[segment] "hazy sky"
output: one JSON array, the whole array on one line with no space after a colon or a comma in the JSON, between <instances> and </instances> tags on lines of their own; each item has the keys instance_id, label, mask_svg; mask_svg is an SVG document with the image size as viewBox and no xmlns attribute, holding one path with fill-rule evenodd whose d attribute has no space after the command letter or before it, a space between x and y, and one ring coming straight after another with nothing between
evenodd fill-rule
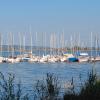
<instances>
[{"instance_id":1,"label":"hazy sky","mask_svg":"<svg viewBox=\"0 0 100 100\"><path fill-rule=\"evenodd\" d=\"M14 33L16 38L18 32L25 33L26 35L26 37L29 33L29 28L31 25L31 30L33 35L36 32L41 32L39 33L46 32L49 34L52 32L56 32L56 34L61 33L64 29L65 38L68 38L70 35L71 34L73 35L75 33L80 33L81 36L83 40L88 40L89 37L91 32L95 33L100 34L100 0L0 0L0 32L6 37L9 32L13 32Z\"/></svg>"}]
</instances>

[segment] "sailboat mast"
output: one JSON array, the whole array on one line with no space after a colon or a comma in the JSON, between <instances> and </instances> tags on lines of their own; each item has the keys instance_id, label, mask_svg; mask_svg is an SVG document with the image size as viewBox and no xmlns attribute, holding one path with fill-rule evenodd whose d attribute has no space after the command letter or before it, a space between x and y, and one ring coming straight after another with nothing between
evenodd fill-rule
<instances>
[{"instance_id":1,"label":"sailboat mast","mask_svg":"<svg viewBox=\"0 0 100 100\"><path fill-rule=\"evenodd\" d=\"M14 52L13 43L13 35L14 34L10 33L11 41L11 56L13 57L14 56Z\"/></svg>"},{"instance_id":2,"label":"sailboat mast","mask_svg":"<svg viewBox=\"0 0 100 100\"><path fill-rule=\"evenodd\" d=\"M92 35L93 35L91 31L91 58L92 56Z\"/></svg>"},{"instance_id":3,"label":"sailboat mast","mask_svg":"<svg viewBox=\"0 0 100 100\"><path fill-rule=\"evenodd\" d=\"M96 35L95 39L96 43L96 57L98 54L97 48L98 50L97 43L98 43L97 34Z\"/></svg>"},{"instance_id":4,"label":"sailboat mast","mask_svg":"<svg viewBox=\"0 0 100 100\"><path fill-rule=\"evenodd\" d=\"M45 33L45 56L46 54L46 31Z\"/></svg>"},{"instance_id":5,"label":"sailboat mast","mask_svg":"<svg viewBox=\"0 0 100 100\"><path fill-rule=\"evenodd\" d=\"M22 51L24 55L25 52L25 34L22 34Z\"/></svg>"},{"instance_id":6,"label":"sailboat mast","mask_svg":"<svg viewBox=\"0 0 100 100\"><path fill-rule=\"evenodd\" d=\"M10 46L9 48L10 44L9 36L10 34L8 32L8 40L7 38L8 42L8 53L7 51L8 55L7 56L9 57Z\"/></svg>"},{"instance_id":7,"label":"sailboat mast","mask_svg":"<svg viewBox=\"0 0 100 100\"><path fill-rule=\"evenodd\" d=\"M58 33L57 44L57 55L59 55L59 35Z\"/></svg>"},{"instance_id":8,"label":"sailboat mast","mask_svg":"<svg viewBox=\"0 0 100 100\"><path fill-rule=\"evenodd\" d=\"M50 40L50 55L52 55L52 44L53 38L52 40L53 37L51 33Z\"/></svg>"},{"instance_id":9,"label":"sailboat mast","mask_svg":"<svg viewBox=\"0 0 100 100\"><path fill-rule=\"evenodd\" d=\"M37 40L37 31L36 33L36 37L35 35L36 39L35 40L36 52L36 54L38 50L37 47L37 43L38 45Z\"/></svg>"},{"instance_id":10,"label":"sailboat mast","mask_svg":"<svg viewBox=\"0 0 100 100\"><path fill-rule=\"evenodd\" d=\"M78 42L78 52L80 52L80 34L79 32L79 36L78 39L79 37Z\"/></svg>"},{"instance_id":11,"label":"sailboat mast","mask_svg":"<svg viewBox=\"0 0 100 100\"><path fill-rule=\"evenodd\" d=\"M19 31L19 44L20 56L21 54L21 35Z\"/></svg>"},{"instance_id":12,"label":"sailboat mast","mask_svg":"<svg viewBox=\"0 0 100 100\"><path fill-rule=\"evenodd\" d=\"M30 27L30 32L31 44L31 55L32 53L32 37L31 26Z\"/></svg>"},{"instance_id":13,"label":"sailboat mast","mask_svg":"<svg viewBox=\"0 0 100 100\"><path fill-rule=\"evenodd\" d=\"M63 53L64 46L64 30L61 35L61 43L62 55L64 52Z\"/></svg>"},{"instance_id":14,"label":"sailboat mast","mask_svg":"<svg viewBox=\"0 0 100 100\"><path fill-rule=\"evenodd\" d=\"M71 51L71 54L73 54L73 50L72 41L72 36L70 37L71 49L70 47Z\"/></svg>"},{"instance_id":15,"label":"sailboat mast","mask_svg":"<svg viewBox=\"0 0 100 100\"><path fill-rule=\"evenodd\" d=\"M15 51L14 40L14 34L12 34L12 42L13 40L12 44L13 52L13 57L15 55Z\"/></svg>"},{"instance_id":16,"label":"sailboat mast","mask_svg":"<svg viewBox=\"0 0 100 100\"><path fill-rule=\"evenodd\" d=\"M0 33L0 45L1 55L2 57L2 37Z\"/></svg>"},{"instance_id":17,"label":"sailboat mast","mask_svg":"<svg viewBox=\"0 0 100 100\"><path fill-rule=\"evenodd\" d=\"M21 38L19 38L23 41L20 42L20 51L21 49L20 53L24 56L22 57L26 56L23 54L27 53L25 51L26 47L25 49L25 33L23 33L18 36L22 35L21 36Z\"/></svg>"}]
</instances>

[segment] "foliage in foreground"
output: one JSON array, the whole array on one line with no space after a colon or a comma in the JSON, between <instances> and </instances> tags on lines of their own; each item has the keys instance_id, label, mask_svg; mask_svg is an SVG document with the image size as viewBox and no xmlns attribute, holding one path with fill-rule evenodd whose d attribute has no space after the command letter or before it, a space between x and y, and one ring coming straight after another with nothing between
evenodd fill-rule
<instances>
[{"instance_id":1,"label":"foliage in foreground","mask_svg":"<svg viewBox=\"0 0 100 100\"><path fill-rule=\"evenodd\" d=\"M29 95L24 95L22 91L21 83L19 81L19 84L15 84L15 78L13 74L8 74L8 78L5 78L3 74L1 72L0 75L0 100L30 100L30 98L34 98L31 100L62 100L60 96L59 98L60 90L60 86L61 88L58 78L53 74L47 73L46 78L46 79L42 81L38 80L35 85L33 89L34 91L34 95L33 97L29 97ZM91 71L88 76L88 78L84 85L83 84L79 93L76 93L74 89L74 83L72 79L72 84L73 86L68 92L64 93L64 95L63 99L66 100L100 100L100 80L97 80L97 78L96 74L93 73L93 71Z\"/></svg>"},{"instance_id":2,"label":"foliage in foreground","mask_svg":"<svg viewBox=\"0 0 100 100\"><path fill-rule=\"evenodd\" d=\"M74 92L67 93L69 92L65 93L64 98L64 100L100 100L100 80L97 80L97 78L96 74L93 73L93 71L91 71L88 76L88 78L84 85L81 87L81 90L78 94ZM75 90L70 90L73 91Z\"/></svg>"},{"instance_id":3,"label":"foliage in foreground","mask_svg":"<svg viewBox=\"0 0 100 100\"><path fill-rule=\"evenodd\" d=\"M35 94L33 98L33 100L57 100L59 95L60 87L59 82L57 77L52 74L48 73L47 74L45 81L43 80L44 81L40 81L38 80L33 89L34 91L33 95L34 94ZM24 95L23 94L21 86L21 83L17 84L15 84L14 79L15 81L15 76L12 74L8 74L8 78L5 78L3 74L1 72L0 74L0 100L29 100L30 98L28 94Z\"/></svg>"},{"instance_id":4,"label":"foliage in foreground","mask_svg":"<svg viewBox=\"0 0 100 100\"><path fill-rule=\"evenodd\" d=\"M7 80L1 72L0 73L0 100L28 100L28 99L27 95L23 96L22 97L22 93L21 84L20 83L16 85L14 83L15 76L12 74L8 74L8 78Z\"/></svg>"},{"instance_id":5,"label":"foliage in foreground","mask_svg":"<svg viewBox=\"0 0 100 100\"><path fill-rule=\"evenodd\" d=\"M36 95L35 93L35 99L38 100L58 100L59 97L60 87L58 79L55 75L48 73L47 72L46 80L44 81L40 81L38 80L35 86L35 91Z\"/></svg>"}]
</instances>

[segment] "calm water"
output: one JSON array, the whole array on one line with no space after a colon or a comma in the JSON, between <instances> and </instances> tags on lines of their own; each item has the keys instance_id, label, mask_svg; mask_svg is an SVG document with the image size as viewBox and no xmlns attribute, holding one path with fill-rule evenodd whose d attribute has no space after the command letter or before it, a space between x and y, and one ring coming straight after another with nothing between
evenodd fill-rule
<instances>
[{"instance_id":1,"label":"calm water","mask_svg":"<svg viewBox=\"0 0 100 100\"><path fill-rule=\"evenodd\" d=\"M30 91L32 89L33 85L34 84L35 84L37 80L41 80L45 79L46 73L53 73L57 76L58 76L61 86L62 84L62 89L65 88L65 84L69 82L71 82L73 76L74 80L74 83L77 87L80 86L80 77L81 75L82 79L81 81L83 82L87 79L88 71L89 73L92 69L92 67L99 77L100 75L100 62L96 62L95 64L93 63L59 63L61 62L57 63L46 63L44 64L36 63L20 62L22 63L10 64L6 63L2 64L0 64L0 72L1 72L6 76L8 76L8 73L13 73L15 75L16 79L15 80L17 84L20 80L23 86L25 91ZM8 53L7 52L3 52L4 57L5 56L8 56ZM95 55L95 52L92 53ZM100 52L97 53L100 54Z\"/></svg>"},{"instance_id":2,"label":"calm water","mask_svg":"<svg viewBox=\"0 0 100 100\"><path fill-rule=\"evenodd\" d=\"M21 82L26 88L26 90L31 90L32 85L38 80L40 80L44 78L45 78L46 74L46 73L51 72L49 73L54 73L55 75L59 77L59 79L60 83L61 83L65 84L66 82L71 81L72 77L74 78L74 81L76 85L79 85L80 81L79 76L80 78L80 74L81 74L82 80L83 81L87 79L87 73L92 70L93 67L96 71L98 76L100 75L100 62L94 63L96 64L90 63L80 63L82 64L76 63L47 63L43 64L35 63L22 62L22 63L13 64L9 64L5 63L6 64L0 64L0 71L6 76L8 76L8 73L12 73L15 74L16 78L15 82L19 82L20 79L21 81Z\"/></svg>"}]
</instances>

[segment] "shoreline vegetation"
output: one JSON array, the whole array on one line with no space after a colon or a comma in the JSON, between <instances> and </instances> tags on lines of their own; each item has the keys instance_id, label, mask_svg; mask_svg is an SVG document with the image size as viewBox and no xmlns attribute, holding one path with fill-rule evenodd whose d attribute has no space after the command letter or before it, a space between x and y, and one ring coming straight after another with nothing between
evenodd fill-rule
<instances>
[{"instance_id":1,"label":"shoreline vegetation","mask_svg":"<svg viewBox=\"0 0 100 100\"><path fill-rule=\"evenodd\" d=\"M49 51L52 49L54 51L58 51L59 49L59 52L63 52L61 51L66 52L70 52L72 50L76 52L77 51L91 51L92 50L93 51L100 50L99 46L98 48L92 47L93 48L89 47L80 47L82 46L78 47L80 46L75 46L71 48L72 47L64 47L62 48L58 47L60 48L53 47L49 47L35 46L30 47L32 46L25 46L25 50L22 45L20 49L19 46L20 45L13 45L13 48L12 45L9 45L9 50L11 51L15 50L13 51L18 51L19 53L19 51L23 52L27 51L25 52L30 52L31 50L30 49L31 47L33 52L34 51L38 49L39 50L46 51L44 50ZM2 45L2 47L0 47L0 51L8 51L8 45Z\"/></svg>"},{"instance_id":2,"label":"shoreline vegetation","mask_svg":"<svg viewBox=\"0 0 100 100\"><path fill-rule=\"evenodd\" d=\"M17 85L15 82L15 75L14 75L10 73L7 77L5 76L0 72L0 100L100 100L100 81L97 77L97 76L93 71L93 70L88 73L88 77L86 81L85 80L84 84L81 84L80 91L77 93L75 90L75 88L73 78L72 79L71 85L73 85L67 90L66 90L62 96L60 95L61 87L62 84L60 84L59 78L52 73L47 73L46 75L46 79L42 80L43 81L38 80L33 86L33 91L33 95L28 95L31 93L23 93L22 85L20 81Z\"/></svg>"}]
</instances>

